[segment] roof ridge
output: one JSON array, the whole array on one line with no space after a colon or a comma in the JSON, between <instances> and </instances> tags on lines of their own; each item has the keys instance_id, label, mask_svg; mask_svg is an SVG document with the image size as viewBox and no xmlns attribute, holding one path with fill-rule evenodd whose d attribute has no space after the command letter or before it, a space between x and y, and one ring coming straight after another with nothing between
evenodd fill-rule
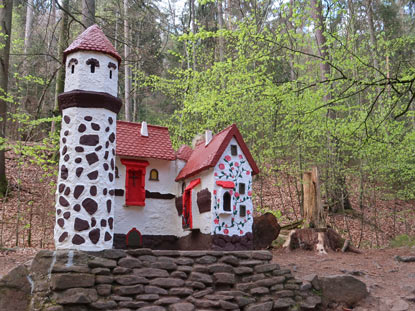
<instances>
[{"instance_id":1,"label":"roof ridge","mask_svg":"<svg viewBox=\"0 0 415 311\"><path fill-rule=\"evenodd\" d=\"M117 120L117 122L118 122L134 125L141 126L141 122L136 122L121 120ZM148 127L159 128L165 129L169 130L169 128L165 126L155 125L147 124Z\"/></svg>"}]
</instances>

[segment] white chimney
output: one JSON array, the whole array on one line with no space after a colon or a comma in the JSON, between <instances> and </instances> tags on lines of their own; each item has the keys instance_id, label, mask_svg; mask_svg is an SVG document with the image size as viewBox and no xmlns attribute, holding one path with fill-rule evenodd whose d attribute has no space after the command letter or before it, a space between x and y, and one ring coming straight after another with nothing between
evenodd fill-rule
<instances>
[{"instance_id":1,"label":"white chimney","mask_svg":"<svg viewBox=\"0 0 415 311\"><path fill-rule=\"evenodd\" d=\"M148 137L148 129L146 121L142 121L141 126L141 132L140 130L141 136Z\"/></svg>"},{"instance_id":2,"label":"white chimney","mask_svg":"<svg viewBox=\"0 0 415 311\"><path fill-rule=\"evenodd\" d=\"M205 146L207 146L209 144L212 139L212 131L210 130L206 130L205 133Z\"/></svg>"}]
</instances>

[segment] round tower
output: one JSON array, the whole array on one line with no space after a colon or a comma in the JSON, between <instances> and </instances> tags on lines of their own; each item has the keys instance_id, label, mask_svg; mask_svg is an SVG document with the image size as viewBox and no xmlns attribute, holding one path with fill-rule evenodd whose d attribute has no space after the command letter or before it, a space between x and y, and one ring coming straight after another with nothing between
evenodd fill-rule
<instances>
[{"instance_id":1,"label":"round tower","mask_svg":"<svg viewBox=\"0 0 415 311\"><path fill-rule=\"evenodd\" d=\"M56 204L55 245L56 249L75 249L93 251L112 248L113 244L115 156L116 117L122 105L121 100L117 98L118 70L121 58L111 43L98 26L94 25L84 31L64 52L64 60L66 73L65 82L65 92L59 95L59 107L62 113L62 125L60 135L60 152L59 171L56 196Z\"/></svg>"}]
</instances>

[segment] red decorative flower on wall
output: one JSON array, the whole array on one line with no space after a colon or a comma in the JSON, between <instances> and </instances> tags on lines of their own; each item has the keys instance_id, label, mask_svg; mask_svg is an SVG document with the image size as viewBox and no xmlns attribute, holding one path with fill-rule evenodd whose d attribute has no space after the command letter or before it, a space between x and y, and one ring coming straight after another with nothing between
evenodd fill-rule
<instances>
[{"instance_id":1,"label":"red decorative flower on wall","mask_svg":"<svg viewBox=\"0 0 415 311\"><path fill-rule=\"evenodd\" d=\"M246 175L250 175L250 171L246 171Z\"/></svg>"},{"instance_id":2,"label":"red decorative flower on wall","mask_svg":"<svg viewBox=\"0 0 415 311\"><path fill-rule=\"evenodd\" d=\"M231 159L232 158L228 155L227 155L223 158L227 161L230 161Z\"/></svg>"},{"instance_id":3,"label":"red decorative flower on wall","mask_svg":"<svg viewBox=\"0 0 415 311\"><path fill-rule=\"evenodd\" d=\"M241 236L244 232L243 230L240 230L240 231Z\"/></svg>"},{"instance_id":4,"label":"red decorative flower on wall","mask_svg":"<svg viewBox=\"0 0 415 311\"><path fill-rule=\"evenodd\" d=\"M221 163L220 165L219 163L219 168L220 170L224 170L225 169L225 165Z\"/></svg>"},{"instance_id":5,"label":"red decorative flower on wall","mask_svg":"<svg viewBox=\"0 0 415 311\"><path fill-rule=\"evenodd\" d=\"M248 191L248 196L252 196L252 191Z\"/></svg>"},{"instance_id":6,"label":"red decorative flower on wall","mask_svg":"<svg viewBox=\"0 0 415 311\"><path fill-rule=\"evenodd\" d=\"M231 196L233 194L233 190L230 190L229 193Z\"/></svg>"},{"instance_id":7,"label":"red decorative flower on wall","mask_svg":"<svg viewBox=\"0 0 415 311\"><path fill-rule=\"evenodd\" d=\"M241 195L237 192L234 193L236 194L234 194L236 198L237 198Z\"/></svg>"},{"instance_id":8,"label":"red decorative flower on wall","mask_svg":"<svg viewBox=\"0 0 415 311\"><path fill-rule=\"evenodd\" d=\"M243 159L243 156L241 155L239 155L239 159Z\"/></svg>"},{"instance_id":9,"label":"red decorative flower on wall","mask_svg":"<svg viewBox=\"0 0 415 311\"><path fill-rule=\"evenodd\" d=\"M215 218L214 222L215 224L219 224L219 219Z\"/></svg>"},{"instance_id":10,"label":"red decorative flower on wall","mask_svg":"<svg viewBox=\"0 0 415 311\"><path fill-rule=\"evenodd\" d=\"M234 163L235 167L239 167L239 162L236 162Z\"/></svg>"},{"instance_id":11,"label":"red decorative flower on wall","mask_svg":"<svg viewBox=\"0 0 415 311\"><path fill-rule=\"evenodd\" d=\"M217 194L217 190L213 190L213 194L216 195Z\"/></svg>"},{"instance_id":12,"label":"red decorative flower on wall","mask_svg":"<svg viewBox=\"0 0 415 311\"><path fill-rule=\"evenodd\" d=\"M218 176L217 171L216 173L215 171L214 176Z\"/></svg>"},{"instance_id":13,"label":"red decorative flower on wall","mask_svg":"<svg viewBox=\"0 0 415 311\"><path fill-rule=\"evenodd\" d=\"M226 233L226 235L229 234L229 230L228 229L224 229L223 231L225 235Z\"/></svg>"},{"instance_id":14,"label":"red decorative flower on wall","mask_svg":"<svg viewBox=\"0 0 415 311\"><path fill-rule=\"evenodd\" d=\"M247 213L249 216L251 214L250 210L248 210Z\"/></svg>"},{"instance_id":15,"label":"red decorative flower on wall","mask_svg":"<svg viewBox=\"0 0 415 311\"><path fill-rule=\"evenodd\" d=\"M236 210L236 205L234 205L233 208L233 210Z\"/></svg>"}]
</instances>

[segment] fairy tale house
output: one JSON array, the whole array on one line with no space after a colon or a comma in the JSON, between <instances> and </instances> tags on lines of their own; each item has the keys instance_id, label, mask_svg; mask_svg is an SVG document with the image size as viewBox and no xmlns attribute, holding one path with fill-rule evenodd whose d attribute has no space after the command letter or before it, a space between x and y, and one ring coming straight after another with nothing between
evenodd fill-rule
<instances>
[{"instance_id":1,"label":"fairy tale house","mask_svg":"<svg viewBox=\"0 0 415 311\"><path fill-rule=\"evenodd\" d=\"M89 28L76 39L64 53L66 70L65 91L59 97L62 120L59 170L56 207L55 244L57 249L97 250L111 248L127 248L148 247L162 249L204 249L237 250L253 248L252 233L253 215L252 192L252 176L258 173L258 169L236 125L232 125L215 135L206 130L205 137L192 148L184 145L177 152L173 149L168 128L140 123L117 121L116 117L121 107L121 102L117 97L118 68L122 59L100 29L95 25Z\"/></svg>"}]
</instances>

